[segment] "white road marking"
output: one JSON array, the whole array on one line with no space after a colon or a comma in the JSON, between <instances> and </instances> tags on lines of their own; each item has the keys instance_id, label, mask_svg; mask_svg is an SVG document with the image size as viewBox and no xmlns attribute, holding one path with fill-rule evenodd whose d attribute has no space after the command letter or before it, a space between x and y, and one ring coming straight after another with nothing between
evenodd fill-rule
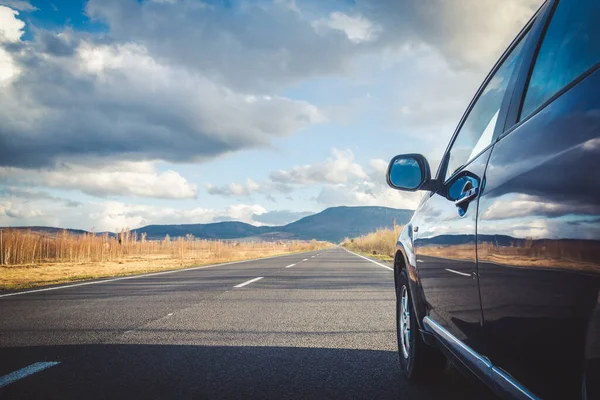
<instances>
[{"instance_id":1,"label":"white road marking","mask_svg":"<svg viewBox=\"0 0 600 400\"><path fill-rule=\"evenodd\" d=\"M344 248L344 250L346 250L348 252L373 263L379 266L387 269L393 271L393 268L390 267L375 261L369 258L353 252L349 250Z\"/></svg>"},{"instance_id":2,"label":"white road marking","mask_svg":"<svg viewBox=\"0 0 600 400\"><path fill-rule=\"evenodd\" d=\"M171 313L167 314L167 316L172 316L173 314L174 313Z\"/></svg>"},{"instance_id":3,"label":"white road marking","mask_svg":"<svg viewBox=\"0 0 600 400\"><path fill-rule=\"evenodd\" d=\"M240 288L257 281L261 279L263 279L263 277L259 277L250 280L238 285L234 286L236 288Z\"/></svg>"},{"instance_id":4,"label":"white road marking","mask_svg":"<svg viewBox=\"0 0 600 400\"><path fill-rule=\"evenodd\" d=\"M308 261L308 259L303 259L302 262Z\"/></svg>"},{"instance_id":5,"label":"white road marking","mask_svg":"<svg viewBox=\"0 0 600 400\"><path fill-rule=\"evenodd\" d=\"M28 376L36 373L53 366L61 363L59 362L37 362L21 369L15 371L9 374L0 377L0 388L1 388L15 382Z\"/></svg>"},{"instance_id":6,"label":"white road marking","mask_svg":"<svg viewBox=\"0 0 600 400\"><path fill-rule=\"evenodd\" d=\"M144 274L121 277L101 280L97 280L90 282L84 282L75 284L53 287L17 292L5 294L0 294L0 298L40 292L56 290L82 286L89 285L113 282L116 281L141 278L155 276L180 272L197 270L229 265L249 262L270 259L288 256L287 254L283 255L260 258L238 261L210 265L204 266L187 268L167 271Z\"/></svg>"},{"instance_id":7,"label":"white road marking","mask_svg":"<svg viewBox=\"0 0 600 400\"><path fill-rule=\"evenodd\" d=\"M290 268L296 265L297 264L291 264L285 267L286 268Z\"/></svg>"},{"instance_id":8,"label":"white road marking","mask_svg":"<svg viewBox=\"0 0 600 400\"><path fill-rule=\"evenodd\" d=\"M457 274L462 276L471 277L471 274L467 273L465 273L461 272L446 268L445 270L452 273Z\"/></svg>"},{"instance_id":9,"label":"white road marking","mask_svg":"<svg viewBox=\"0 0 600 400\"><path fill-rule=\"evenodd\" d=\"M316 256L311 256L311 258L314 258Z\"/></svg>"}]
</instances>

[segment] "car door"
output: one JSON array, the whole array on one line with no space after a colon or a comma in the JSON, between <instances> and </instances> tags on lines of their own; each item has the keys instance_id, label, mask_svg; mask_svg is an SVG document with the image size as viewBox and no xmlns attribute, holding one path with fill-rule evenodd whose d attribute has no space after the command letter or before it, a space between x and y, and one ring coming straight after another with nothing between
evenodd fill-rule
<instances>
[{"instance_id":1,"label":"car door","mask_svg":"<svg viewBox=\"0 0 600 400\"><path fill-rule=\"evenodd\" d=\"M600 3L596 0L561 0L552 4L552 17L544 25L545 35L529 61L523 63L506 121L506 133L495 143L486 172L486 188L480 197L477 230L478 266L482 308L488 347L487 355L494 366L492 376L501 385L524 386L535 395L545 399L582 399L582 387L586 388L588 398L599 398L598 388L600 359L599 289L600 285L600 122Z\"/></svg>"},{"instance_id":2,"label":"car door","mask_svg":"<svg viewBox=\"0 0 600 400\"><path fill-rule=\"evenodd\" d=\"M481 350L484 343L477 270L476 243L476 221L478 196L484 185L485 170L492 148L491 144L496 128L503 126L508 104L511 79L516 69L526 36L525 31L510 47L483 84L462 120L444 157L436 179L444 183L438 191L431 193L418 209L413 220L413 233L416 262L420 282L428 309L426 322L450 343L453 337L475 349Z\"/></svg>"}]
</instances>

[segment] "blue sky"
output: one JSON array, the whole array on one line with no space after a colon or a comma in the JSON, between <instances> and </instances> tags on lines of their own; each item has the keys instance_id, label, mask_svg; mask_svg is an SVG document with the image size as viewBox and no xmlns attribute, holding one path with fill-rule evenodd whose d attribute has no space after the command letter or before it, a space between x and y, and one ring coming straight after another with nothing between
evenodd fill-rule
<instances>
[{"instance_id":1,"label":"blue sky","mask_svg":"<svg viewBox=\"0 0 600 400\"><path fill-rule=\"evenodd\" d=\"M383 174L388 159L404 152L423 152L435 169L450 137L468 102L499 55L539 6L539 0L484 0L430 1L335 1L263 0L257 1L137 0L43 1L0 0L0 119L5 122L0 127L0 226L47 225L86 229L111 230L157 223L202 223L232 219L258 224L284 224L308 213L339 205L375 205L413 209L421 195L396 192L386 187Z\"/></svg>"}]
</instances>

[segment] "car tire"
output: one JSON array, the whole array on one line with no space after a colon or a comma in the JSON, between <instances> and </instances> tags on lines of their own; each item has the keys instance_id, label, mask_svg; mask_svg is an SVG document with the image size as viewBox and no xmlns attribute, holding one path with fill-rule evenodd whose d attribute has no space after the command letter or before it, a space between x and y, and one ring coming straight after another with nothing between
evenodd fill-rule
<instances>
[{"instance_id":1,"label":"car tire","mask_svg":"<svg viewBox=\"0 0 600 400\"><path fill-rule=\"evenodd\" d=\"M446 368L448 363L446 358L439 350L428 345L423 341L418 327L416 314L414 310L406 269L403 269L398 276L396 290L397 294L396 309L398 352L401 369L402 373L410 380L420 381L434 379L440 376Z\"/></svg>"}]
</instances>

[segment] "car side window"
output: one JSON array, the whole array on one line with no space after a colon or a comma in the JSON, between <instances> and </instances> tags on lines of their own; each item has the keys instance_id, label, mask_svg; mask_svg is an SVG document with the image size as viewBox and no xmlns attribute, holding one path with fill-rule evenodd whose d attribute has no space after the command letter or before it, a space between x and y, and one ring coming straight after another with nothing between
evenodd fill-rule
<instances>
[{"instance_id":1,"label":"car side window","mask_svg":"<svg viewBox=\"0 0 600 400\"><path fill-rule=\"evenodd\" d=\"M521 119L528 116L549 99L600 61L600 0L561 0L557 5L542 42L530 79L521 113Z\"/></svg>"},{"instance_id":2,"label":"car side window","mask_svg":"<svg viewBox=\"0 0 600 400\"><path fill-rule=\"evenodd\" d=\"M527 36L527 33L512 50L488 82L470 111L453 143L448 156L448 162L444 178L444 182L457 171L472 160L492 142L493 135L503 99L505 95L508 85L517 63Z\"/></svg>"}]
</instances>

